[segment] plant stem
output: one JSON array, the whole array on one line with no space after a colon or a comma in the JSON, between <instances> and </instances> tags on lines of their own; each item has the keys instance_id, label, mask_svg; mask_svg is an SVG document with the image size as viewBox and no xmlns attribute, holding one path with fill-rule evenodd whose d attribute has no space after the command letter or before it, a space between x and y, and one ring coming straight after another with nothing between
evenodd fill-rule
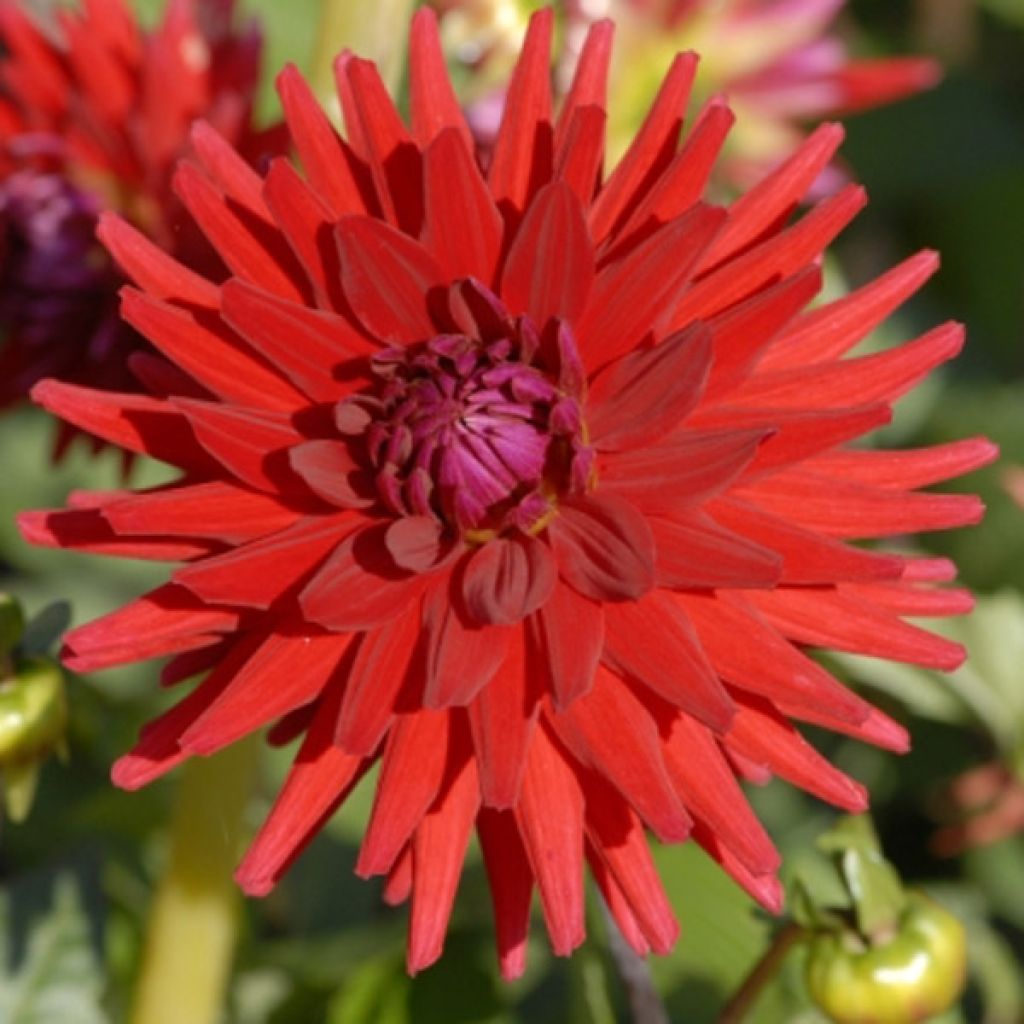
<instances>
[{"instance_id":1,"label":"plant stem","mask_svg":"<svg viewBox=\"0 0 1024 1024\"><path fill-rule=\"evenodd\" d=\"M762 957L755 965L716 1019L716 1024L741 1024L745 1019L766 986L777 974L784 960L794 945L804 938L806 933L804 928L792 921L782 928L776 935L771 945Z\"/></svg>"},{"instance_id":2,"label":"plant stem","mask_svg":"<svg viewBox=\"0 0 1024 1024\"><path fill-rule=\"evenodd\" d=\"M214 1024L222 1018L224 998L236 939L240 896L231 875L236 864L245 808L259 766L259 737L250 737L209 758L194 758L185 765L176 802L167 864L151 909L142 964L131 1019L134 1024Z\"/></svg>"},{"instance_id":3,"label":"plant stem","mask_svg":"<svg viewBox=\"0 0 1024 1024\"><path fill-rule=\"evenodd\" d=\"M333 62L339 51L348 48L357 55L374 61L392 95L400 84L405 54L407 26L415 0L321 0L319 21L312 56L310 73L312 85L317 95L335 105Z\"/></svg>"},{"instance_id":4,"label":"plant stem","mask_svg":"<svg viewBox=\"0 0 1024 1024\"><path fill-rule=\"evenodd\" d=\"M601 910L608 937L609 951L626 994L632 1024L670 1024L667 1010L655 985L647 960L637 955L624 938L603 899L597 898Z\"/></svg>"}]
</instances>

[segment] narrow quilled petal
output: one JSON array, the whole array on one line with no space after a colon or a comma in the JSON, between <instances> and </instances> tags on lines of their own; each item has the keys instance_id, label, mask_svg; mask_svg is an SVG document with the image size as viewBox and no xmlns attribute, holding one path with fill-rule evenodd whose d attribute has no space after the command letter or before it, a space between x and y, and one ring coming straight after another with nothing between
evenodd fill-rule
<instances>
[{"instance_id":1,"label":"narrow quilled petal","mask_svg":"<svg viewBox=\"0 0 1024 1024\"><path fill-rule=\"evenodd\" d=\"M634 145L602 176L611 23L593 27L567 104L553 121L549 71L552 12L533 17L488 168L474 152L442 63L435 16L422 10L413 20L408 127L371 64L346 54L336 64L344 141L293 68L278 81L298 165L283 157L252 171L209 128L197 128L197 165L180 173L181 189L218 247L233 276L222 282L188 269L119 221L105 221L102 236L138 287L124 293L125 314L162 354L140 364L159 398L45 382L35 388L37 402L110 443L167 461L180 476L150 491L72 494L67 508L21 514L28 541L104 554L182 561L163 586L68 636L65 662L83 671L168 655L167 684L207 671L115 767L115 782L131 789L260 728L273 744L302 739L283 789L237 873L247 893L266 895L366 772L380 766L356 873L382 876L385 901L410 904L408 970L420 971L440 957L468 842L476 829L492 891L499 967L508 979L525 971L531 903L536 890L554 953L566 956L584 940L584 875L587 865L628 943L640 953L670 949L678 929L647 848L646 831L673 844L691 837L769 911L781 909L778 853L744 797L742 783L779 777L845 810L865 807L864 788L829 764L793 723L807 723L897 752L909 748L907 732L833 677L808 651L835 649L950 669L963 651L906 618L961 614L971 607L950 563L859 543L977 522L982 505L969 495L921 491L991 462L995 447L979 438L893 453L860 441L890 417L892 404L961 348L963 331L950 323L872 356L848 353L934 272L936 257L924 252L846 296L816 305L823 251L864 202L853 185L788 222L838 145L839 131L826 126L732 207L708 206L703 192L733 115L715 98L679 138L696 58L677 58Z\"/></svg>"}]
</instances>

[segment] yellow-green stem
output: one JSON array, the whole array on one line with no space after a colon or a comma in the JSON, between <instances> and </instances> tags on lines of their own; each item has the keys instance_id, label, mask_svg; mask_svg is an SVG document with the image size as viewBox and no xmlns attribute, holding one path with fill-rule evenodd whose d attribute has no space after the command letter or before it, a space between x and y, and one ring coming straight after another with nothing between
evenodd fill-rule
<instances>
[{"instance_id":1,"label":"yellow-green stem","mask_svg":"<svg viewBox=\"0 0 1024 1024\"><path fill-rule=\"evenodd\" d=\"M407 27L416 0L321 0L319 21L311 64L311 82L318 96L332 106L336 103L332 63L339 52L347 48L357 55L374 61L393 96L400 83L405 56Z\"/></svg>"},{"instance_id":2,"label":"yellow-green stem","mask_svg":"<svg viewBox=\"0 0 1024 1024\"><path fill-rule=\"evenodd\" d=\"M259 738L251 737L210 758L194 758L184 766L175 808L166 869L155 894L146 937L144 954L131 1020L133 1024L212 1024L221 1021L226 987L236 940L240 895L231 876L238 858L245 806L259 765Z\"/></svg>"}]
</instances>

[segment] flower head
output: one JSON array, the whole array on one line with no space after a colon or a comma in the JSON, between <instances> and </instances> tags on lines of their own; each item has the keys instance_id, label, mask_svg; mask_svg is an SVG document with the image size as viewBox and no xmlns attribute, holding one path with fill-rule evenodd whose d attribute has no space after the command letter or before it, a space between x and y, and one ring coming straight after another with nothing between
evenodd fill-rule
<instances>
[{"instance_id":1,"label":"flower head","mask_svg":"<svg viewBox=\"0 0 1024 1024\"><path fill-rule=\"evenodd\" d=\"M121 278L95 239L96 218L103 207L117 210L188 265L216 277L223 275L223 264L186 215L170 186L175 163L191 149L190 126L201 113L247 157L280 146L273 133L261 134L252 129L252 108L258 77L260 38L253 30L239 36L231 30L232 0L171 0L158 28L143 32L121 0L91 0L81 12L59 11L52 26L38 25L18 3L2 0L0 7L0 229L3 233L0 257L1 403L10 404L46 375L119 390L139 388L127 363L133 352L148 350L140 368L144 371L154 358L149 345L115 315Z\"/></svg>"},{"instance_id":2,"label":"flower head","mask_svg":"<svg viewBox=\"0 0 1024 1024\"><path fill-rule=\"evenodd\" d=\"M779 907L778 856L736 781L778 775L845 809L864 807L864 789L817 755L792 722L809 722L897 750L906 748L904 730L842 686L803 649L828 646L948 668L960 662L960 647L903 621L903 615L956 614L971 604L964 591L934 588L952 575L950 563L859 548L848 541L975 523L982 508L974 497L917 492L990 460L994 449L982 439L893 454L849 445L889 416L890 403L961 347L961 328L947 324L895 350L849 359L846 354L933 272L936 258L922 253L845 298L805 310L820 286L820 254L864 202L852 186L788 225L789 214L833 154L841 132L823 127L783 166L727 210L699 200L732 118L712 102L678 145L695 60L677 58L634 144L610 174L603 176L604 93L612 25L593 26L565 105L554 118L548 81L551 11L533 17L486 178L446 74L432 13L414 18L410 54L410 126L403 123L371 63L345 56L336 67L348 138L340 139L294 68L277 81L304 175L280 158L260 177L218 142L177 170L176 189L233 272L220 286L182 267L119 218L105 218L100 234L138 288L125 289L123 313L178 369L160 396L103 394L56 381L37 386L35 399L82 429L180 468L181 479L147 493L79 495L72 509L24 514L21 528L34 543L184 562L161 588L67 636L66 664L82 671L169 654L167 684L211 670L115 767L115 781L131 789L267 725L273 742L304 736L288 780L237 874L248 893L266 893L372 764L381 768L357 873L387 876L385 899L412 902L408 966L417 971L438 957L468 841L475 827L492 881L501 967L507 976L522 971L532 891L537 889L555 951L566 954L583 939L583 860L636 949L668 950L678 930L648 852L646 831L669 843L693 837L766 907Z\"/></svg>"}]
</instances>

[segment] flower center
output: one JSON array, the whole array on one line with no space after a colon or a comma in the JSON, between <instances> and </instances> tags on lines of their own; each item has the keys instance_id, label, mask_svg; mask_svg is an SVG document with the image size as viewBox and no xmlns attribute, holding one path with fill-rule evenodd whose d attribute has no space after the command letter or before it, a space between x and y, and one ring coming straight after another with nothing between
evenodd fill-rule
<instances>
[{"instance_id":1,"label":"flower center","mask_svg":"<svg viewBox=\"0 0 1024 1024\"><path fill-rule=\"evenodd\" d=\"M373 393L343 400L338 411L339 427L360 425L380 498L397 515L433 515L474 541L514 527L527 532L540 529L552 513L559 495L585 491L594 454L585 442L581 412L579 373L565 373L565 359L576 359L571 338L549 346L555 359L544 359L544 345L522 321L509 334L486 342L463 334L444 334L408 348L388 348L370 361L378 386Z\"/></svg>"}]
</instances>

